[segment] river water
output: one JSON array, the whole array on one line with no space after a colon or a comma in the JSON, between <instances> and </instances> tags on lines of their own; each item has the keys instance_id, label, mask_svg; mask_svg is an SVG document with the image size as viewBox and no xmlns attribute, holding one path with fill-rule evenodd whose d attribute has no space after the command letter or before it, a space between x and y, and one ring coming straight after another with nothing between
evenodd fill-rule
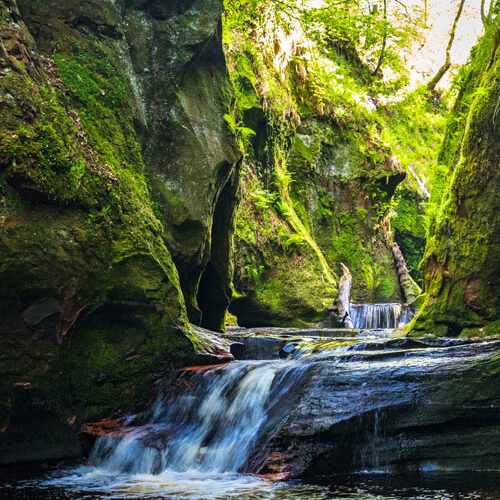
<instances>
[{"instance_id":1,"label":"river water","mask_svg":"<svg viewBox=\"0 0 500 500\"><path fill-rule=\"evenodd\" d=\"M444 472L415 475L358 474L315 479L314 482L271 482L251 475L233 474L220 475L204 474L186 474L164 473L157 476L106 474L101 470L84 466L45 465L38 467L19 467L14 469L0 470L0 500L108 500L112 499L143 500L203 499L218 500L237 498L244 500L315 500L332 499L387 500L410 499L426 500L447 499L479 500L500 499L500 474L492 472Z\"/></svg>"},{"instance_id":2,"label":"river water","mask_svg":"<svg viewBox=\"0 0 500 500\"><path fill-rule=\"evenodd\" d=\"M318 349L314 339L295 345L289 359L255 360L237 361L224 366L181 372L174 383L143 414L126 417L119 429L98 439L87 462L83 464L54 464L37 467L18 467L1 470L0 500L194 499L298 499L311 500L332 498L341 499L500 499L500 472L468 472L422 469L412 474L372 470L362 470L350 475L333 474L328 477L316 477L305 482L291 481L272 481L267 477L253 474L248 459L256 454L264 436L273 434L280 427L297 405L301 387L309 380L311 372L320 373L325 363L338 363L339 372L349 372L348 362L357 370L370 370L366 356L383 352L384 357L376 366L394 367L408 371L420 366L428 358L431 367L447 363L464 364L459 355L451 354L455 348L461 350L463 356L469 356L470 346L441 347L426 349L409 349L405 356L385 360L387 346L394 341L364 333L357 339L321 339L327 349Z\"/></svg>"}]
</instances>

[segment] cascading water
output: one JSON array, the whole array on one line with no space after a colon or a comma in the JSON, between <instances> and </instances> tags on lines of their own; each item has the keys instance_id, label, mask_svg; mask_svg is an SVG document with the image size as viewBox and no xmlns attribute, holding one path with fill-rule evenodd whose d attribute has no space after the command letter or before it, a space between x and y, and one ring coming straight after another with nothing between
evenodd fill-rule
<instances>
[{"instance_id":1,"label":"cascading water","mask_svg":"<svg viewBox=\"0 0 500 500\"><path fill-rule=\"evenodd\" d=\"M358 328L375 329L379 328L384 329L392 329L403 325L409 323L414 315L413 310L398 303L383 303L379 304L351 304L350 309L351 317L353 321L354 328Z\"/></svg>"},{"instance_id":2,"label":"cascading water","mask_svg":"<svg viewBox=\"0 0 500 500\"><path fill-rule=\"evenodd\" d=\"M261 441L269 438L288 415L279 410L281 403L293 408L294 399L299 397L301 384L308 379L309 368L315 364L302 360L277 360L268 361L240 361L217 367L181 372L171 386L156 402L148 413L130 418L120 427L97 439L87 465L66 472L63 476L50 478L44 486L96 493L95 498L136 498L165 498L222 499L267 491L272 497L275 486L267 480L246 473L248 460Z\"/></svg>"},{"instance_id":3,"label":"cascading water","mask_svg":"<svg viewBox=\"0 0 500 500\"><path fill-rule=\"evenodd\" d=\"M309 484L301 492L295 483L276 483L250 473L261 470L270 474L297 473L297 465L309 474L342 471L349 463L352 470L392 472L408 463L425 471L442 467L461 466L454 451L473 442L477 443L478 427L488 444L480 449L490 464L489 442L496 443L498 428L493 414L500 405L497 395L487 392L488 413L484 409L484 399L477 399L478 389L494 385L500 341L476 343L461 339L429 339L425 341L388 336L388 332L352 332L352 336L322 337L312 330L307 334L285 336L292 348L286 360L237 361L226 365L182 371L147 413L129 418L118 426L108 421L107 436L98 439L88 465L55 470L49 477L21 482L18 489L7 485L5 500L52 500L63 496L69 500L96 499L159 500L186 499L201 500L242 499L332 499L332 492L327 489L312 490ZM446 423L449 414L454 420L457 410L474 418L462 420L463 436ZM425 499L444 498L439 491L437 495L417 497ZM473 457L466 455L463 459L468 468ZM440 440L435 439L436 425L440 427ZM377 495L367 499L396 498ZM105 427L96 427L95 432L105 431ZM361 498L350 495L335 498ZM412 491L407 498L416 498Z\"/></svg>"},{"instance_id":4,"label":"cascading water","mask_svg":"<svg viewBox=\"0 0 500 500\"><path fill-rule=\"evenodd\" d=\"M177 472L196 471L202 473L229 473L243 470L250 451L264 428L272 406L305 374L306 364L295 361L255 362L236 362L228 366L192 373L187 371L177 380L177 384L185 384L190 388L178 394L171 393L158 400L146 422L140 425L128 425L125 435L117 437L102 437L98 439L91 456L91 463L107 471L137 474L160 474L168 470Z\"/></svg>"}]
</instances>

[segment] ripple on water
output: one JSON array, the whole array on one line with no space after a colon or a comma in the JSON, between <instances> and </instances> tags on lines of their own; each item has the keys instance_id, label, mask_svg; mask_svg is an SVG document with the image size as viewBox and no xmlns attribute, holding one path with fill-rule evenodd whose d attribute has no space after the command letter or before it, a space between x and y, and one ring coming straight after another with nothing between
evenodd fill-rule
<instances>
[{"instance_id":1,"label":"ripple on water","mask_svg":"<svg viewBox=\"0 0 500 500\"><path fill-rule=\"evenodd\" d=\"M23 469L19 474L11 474L9 470L0 474L0 500L108 500L112 499L143 500L164 500L191 499L198 500L219 500L237 498L244 500L322 500L326 499L349 500L438 500L500 500L500 473L474 473L440 472L411 476L398 476L387 474L362 474L324 478L313 484L294 482L274 483L250 474L214 474L189 471L181 473L167 470L158 475L141 475L113 474L94 467L82 466L38 471Z\"/></svg>"},{"instance_id":2,"label":"ripple on water","mask_svg":"<svg viewBox=\"0 0 500 500\"><path fill-rule=\"evenodd\" d=\"M264 490L268 491L273 488L272 483L252 475L229 473L216 475L195 470L180 473L175 471L167 470L158 475L140 474L131 475L127 474L111 474L98 468L80 467L49 478L38 484L45 488L52 488L68 490L75 492L95 493L96 497L110 497L118 499L125 498L178 498L211 499L230 498Z\"/></svg>"}]
</instances>

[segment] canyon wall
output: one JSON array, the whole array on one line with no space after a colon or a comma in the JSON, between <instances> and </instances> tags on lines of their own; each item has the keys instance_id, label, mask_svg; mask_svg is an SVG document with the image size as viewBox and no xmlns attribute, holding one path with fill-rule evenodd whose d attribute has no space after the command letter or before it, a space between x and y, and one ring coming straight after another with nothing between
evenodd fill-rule
<instances>
[{"instance_id":1,"label":"canyon wall","mask_svg":"<svg viewBox=\"0 0 500 500\"><path fill-rule=\"evenodd\" d=\"M231 105L232 92L222 49L221 28L222 1L145 2L77 0L65 1L1 1L0 50L0 337L1 349L0 442L2 461L58 458L81 453L76 433L81 423L148 400L157 380L177 366L196 361L196 351L206 346L187 321L221 329L230 295L232 213L236 198L239 150L223 117ZM204 286L198 306L198 286L205 272L212 278Z\"/></svg>"},{"instance_id":2,"label":"canyon wall","mask_svg":"<svg viewBox=\"0 0 500 500\"><path fill-rule=\"evenodd\" d=\"M450 166L448 185L428 241L422 266L426 292L422 310L411 326L413 332L447 335L465 335L474 336L500 333L500 202L498 194L500 189L500 150L498 142L500 132L498 114L500 98L500 57L498 49L500 41L499 25L497 20L487 27L486 33L474 51L470 62L462 79L460 93L449 123L443 147L447 153L444 159Z\"/></svg>"}]
</instances>

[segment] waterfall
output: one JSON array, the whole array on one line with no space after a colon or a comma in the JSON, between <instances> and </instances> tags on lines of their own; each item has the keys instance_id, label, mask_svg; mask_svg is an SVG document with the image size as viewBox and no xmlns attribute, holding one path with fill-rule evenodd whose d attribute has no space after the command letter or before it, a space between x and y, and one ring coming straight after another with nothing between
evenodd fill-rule
<instances>
[{"instance_id":1,"label":"waterfall","mask_svg":"<svg viewBox=\"0 0 500 500\"><path fill-rule=\"evenodd\" d=\"M175 383L181 390L166 395L158 400L147 420L139 425L127 425L123 435L116 437L101 437L97 441L90 459L92 464L110 472L123 472L137 474L159 474L167 470L177 472L196 471L206 473L238 472L244 468L246 461L262 430L266 427L271 407L284 396L305 372L306 364L295 361L255 362L237 362L228 366L196 372L184 372Z\"/></svg>"},{"instance_id":2,"label":"waterfall","mask_svg":"<svg viewBox=\"0 0 500 500\"><path fill-rule=\"evenodd\" d=\"M389 336L390 332L356 332L348 337L317 338L303 330L300 341L293 330L285 333L291 344L299 343L296 358L237 361L216 367L188 368L181 371L146 412L117 422L109 419L95 424L94 432L107 432L96 443L88 464L56 470L47 476L21 483L28 495L19 497L9 489L7 498L37 498L49 500L49 496L30 495L33 485L55 498L166 499L216 500L234 498L245 499L330 498L337 490L314 497L307 491L297 496L289 489L294 483L276 483L272 481L300 474L344 473L348 467L353 471L394 473L400 470L449 470L450 464L469 470L471 456L456 457L456 442L467 447L477 435L478 417L487 437L494 443L498 426L491 413L485 414L482 400L476 400L477 388L496 380L490 366L498 354L500 341L474 342L469 339L411 339ZM457 405L462 409L464 400L472 405L462 434L453 427ZM483 465L492 455L486 444L475 464ZM478 369L478 362L487 363L484 370ZM469 389L463 380L473 382ZM500 396L494 395L492 400L495 404Z\"/></svg>"},{"instance_id":3,"label":"waterfall","mask_svg":"<svg viewBox=\"0 0 500 500\"><path fill-rule=\"evenodd\" d=\"M403 306L398 303L384 303L380 304L350 304L350 310L352 319L355 328L377 329L375 328L392 329L401 326L410 322L415 313L411 308Z\"/></svg>"}]
</instances>

